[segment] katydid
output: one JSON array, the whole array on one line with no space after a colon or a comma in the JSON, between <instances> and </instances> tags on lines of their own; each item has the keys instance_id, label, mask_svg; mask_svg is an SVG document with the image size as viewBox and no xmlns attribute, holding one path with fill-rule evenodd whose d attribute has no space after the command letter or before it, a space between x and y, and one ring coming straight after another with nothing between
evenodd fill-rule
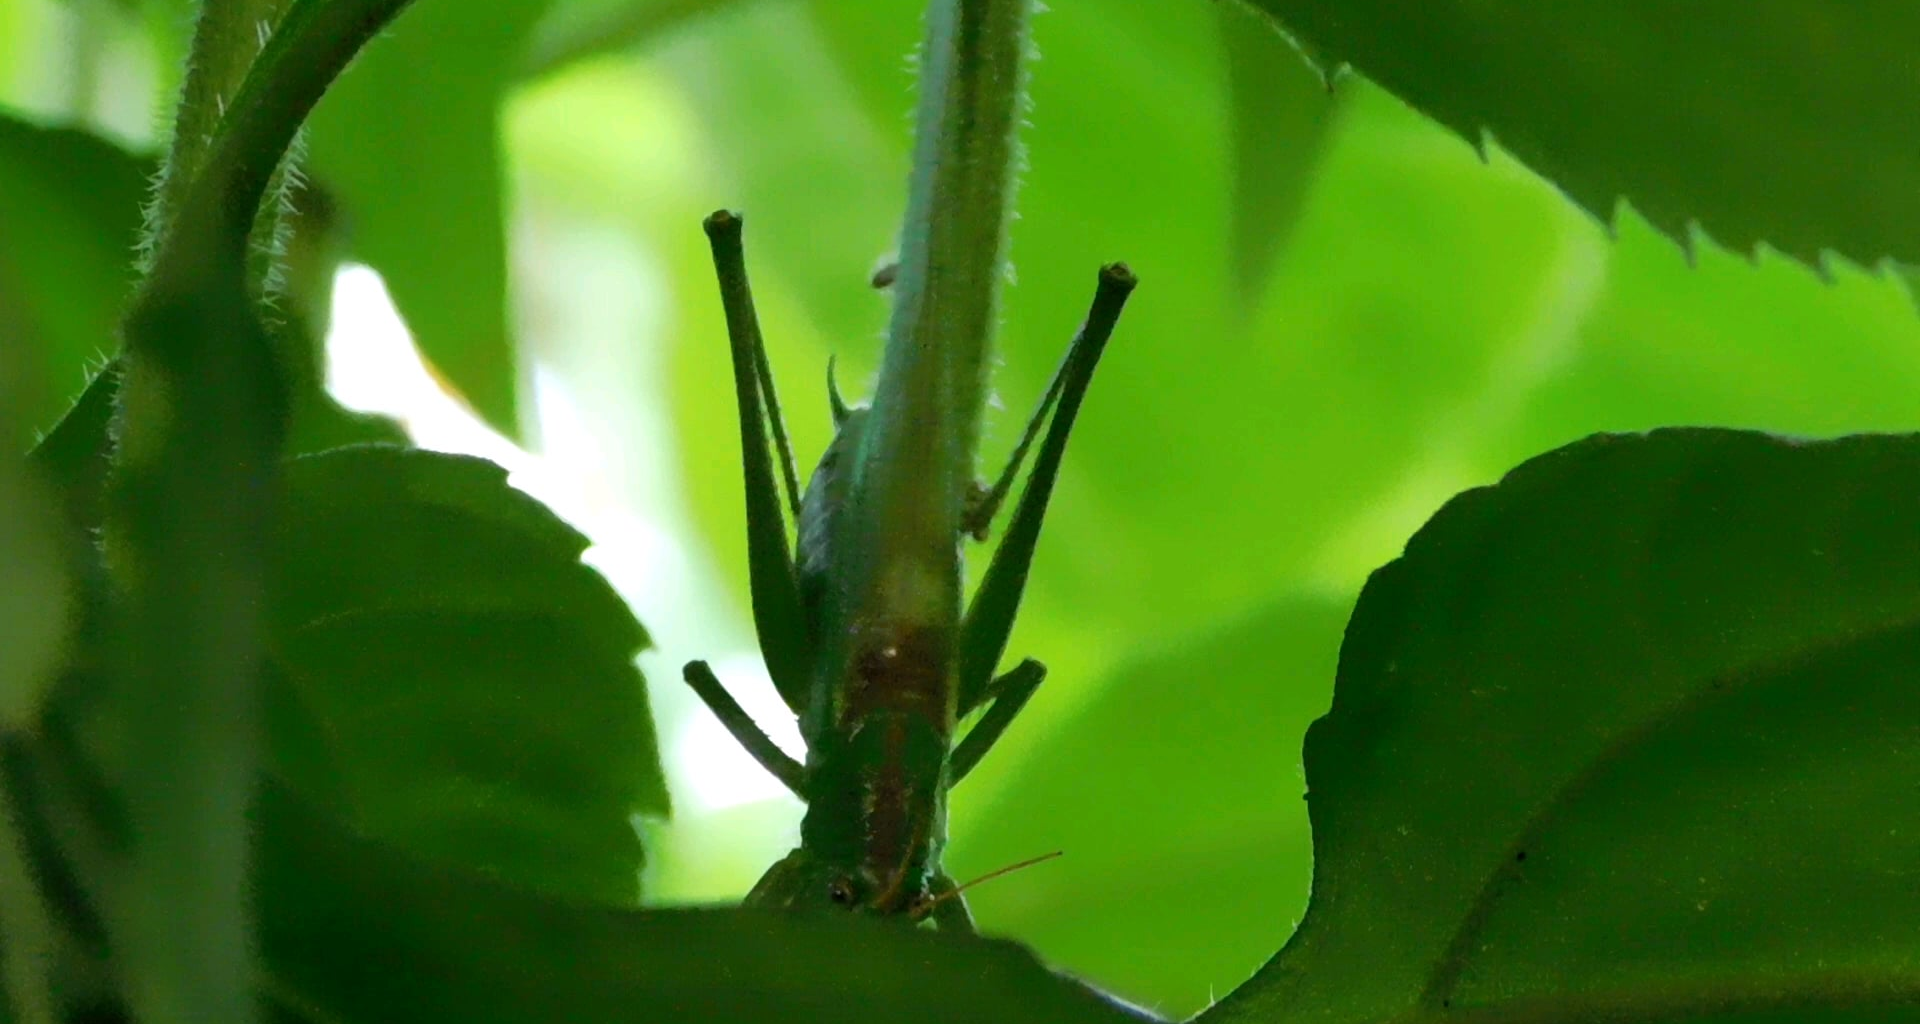
<instances>
[{"instance_id":1,"label":"katydid","mask_svg":"<svg viewBox=\"0 0 1920 1024\"><path fill-rule=\"evenodd\" d=\"M828 392L837 433L800 495L747 280L738 216L722 210L706 219L728 330L743 454L752 604L758 637L775 687L798 718L808 751L804 765L783 752L749 718L702 661L688 663L684 678L749 753L807 804L800 846L770 869L747 897L747 904L798 909L841 907L971 930L971 917L954 883L940 868L948 791L977 765L1039 686L1046 669L1030 658L998 678L993 674L1007 644L1065 446L1092 375L1135 280L1122 263L1103 267L1089 313L999 478L949 517L954 559L964 535L980 535L1012 485L1033 442L1046 430L1008 529L964 615L946 627L873 615L849 589L847 565L863 557L868 578L884 578L888 570L846 525L854 503L870 410L843 402L829 366ZM797 520L797 553L791 553L768 441L770 433L783 463L787 505ZM955 722L984 707L975 726L954 744Z\"/></svg>"}]
</instances>

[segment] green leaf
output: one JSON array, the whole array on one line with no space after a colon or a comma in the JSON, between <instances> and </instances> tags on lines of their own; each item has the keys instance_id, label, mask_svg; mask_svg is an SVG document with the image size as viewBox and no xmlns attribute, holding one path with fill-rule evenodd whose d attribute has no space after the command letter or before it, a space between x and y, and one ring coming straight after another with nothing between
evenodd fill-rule
<instances>
[{"instance_id":1,"label":"green leaf","mask_svg":"<svg viewBox=\"0 0 1920 1024\"><path fill-rule=\"evenodd\" d=\"M1812 443L1728 430L1664 430L1642 436L1599 436L1528 462L1498 485L1456 497L1366 587L1347 632L1332 711L1308 732L1306 759L1316 867L1312 903L1295 937L1260 974L1205 1018L1220 1021L1700 1021L1889 1019L1920 1000L1920 890L1911 883L1920 835L1904 825L1920 813L1920 693L1920 437L1876 434Z\"/></svg>"},{"instance_id":2,"label":"green leaf","mask_svg":"<svg viewBox=\"0 0 1920 1024\"><path fill-rule=\"evenodd\" d=\"M280 769L309 794L342 793L346 812L361 829L423 855L482 869L511 881L583 898L629 904L636 898L641 849L631 818L636 812L665 813L668 805L642 680L632 661L648 638L604 579L578 561L588 542L537 502L507 485L505 471L485 460L370 445L296 459L287 466L287 498L279 530L273 637L275 666L313 722L306 733L276 736L281 753L305 767Z\"/></svg>"},{"instance_id":3,"label":"green leaf","mask_svg":"<svg viewBox=\"0 0 1920 1024\"><path fill-rule=\"evenodd\" d=\"M613 1024L640 1020L726 1022L976 1022L1088 1024L1142 1019L1045 970L1012 943L933 934L855 918L813 920L737 909L621 911L551 901L458 872L428 867L352 835L277 787L268 787L262 799L258 883L270 998L311 1018L348 1024L436 1020L510 1024L541 1020Z\"/></svg>"},{"instance_id":4,"label":"green leaf","mask_svg":"<svg viewBox=\"0 0 1920 1024\"><path fill-rule=\"evenodd\" d=\"M335 85L308 123L309 171L340 201L350 254L378 269L421 351L483 419L509 434L516 434L515 393L519 372L508 313L505 183L499 136L499 108L507 86L517 77L530 31L546 7L546 0L501 0L478 4L419 4L362 54Z\"/></svg>"},{"instance_id":5,"label":"green leaf","mask_svg":"<svg viewBox=\"0 0 1920 1024\"><path fill-rule=\"evenodd\" d=\"M1812 264L1828 249L1867 266L1887 258L1920 262L1920 193L1894 183L1920 180L1920 149L1906 144L1909 113L1920 104L1920 68L1909 57L1920 38L1920 10L1899 0L1868 0L1840 5L1815 0L1719 1L1676 8L1655 0L1539 4L1516 0L1451 0L1413 5L1387 0L1248 0L1274 17L1327 72L1347 63L1480 147L1487 133L1602 221L1610 222L1622 197L1683 247L1693 223L1722 244L1746 253L1763 243Z\"/></svg>"},{"instance_id":6,"label":"green leaf","mask_svg":"<svg viewBox=\"0 0 1920 1024\"><path fill-rule=\"evenodd\" d=\"M141 226L141 206L154 164L90 133L78 129L46 127L0 115L0 327L8 332L7 346L17 352L8 398L16 410L7 426L49 430L87 381L86 371L119 349L118 322L135 282L134 256ZM10 434L7 439L18 449L23 439Z\"/></svg>"},{"instance_id":7,"label":"green leaf","mask_svg":"<svg viewBox=\"0 0 1920 1024\"><path fill-rule=\"evenodd\" d=\"M1048 850L1063 850L1062 860L981 885L967 896L984 931L1019 936L1056 964L1164 1013L1185 1017L1249 974L1271 953L1277 938L1274 922L1297 918L1305 904L1311 865L1305 808L1297 788L1250 798L1249 780L1299 779L1298 737L1325 708L1347 603L1298 598L1281 601L1165 650L1138 657L1093 683L1091 703L1061 719L1022 759L997 750L957 791L948 867L962 881Z\"/></svg>"},{"instance_id":8,"label":"green leaf","mask_svg":"<svg viewBox=\"0 0 1920 1024\"><path fill-rule=\"evenodd\" d=\"M1347 91L1333 92L1315 72L1291 53L1286 42L1262 23L1262 17L1241 3L1216 3L1226 62L1233 169L1232 271L1241 304L1249 309L1259 302L1279 253L1285 245L1320 166L1320 157Z\"/></svg>"},{"instance_id":9,"label":"green leaf","mask_svg":"<svg viewBox=\"0 0 1920 1024\"><path fill-rule=\"evenodd\" d=\"M68 554L79 545L65 527L50 490L24 457L10 450L0 455L0 565L6 566L6 585L0 588L0 1021L21 1020L49 1024L55 1019L49 969L56 940L52 914L32 854L34 835L22 803L7 785L7 747L37 726L45 700L66 662L76 619L76 582ZM5 392L17 352L0 348L0 423L12 428Z\"/></svg>"}]
</instances>

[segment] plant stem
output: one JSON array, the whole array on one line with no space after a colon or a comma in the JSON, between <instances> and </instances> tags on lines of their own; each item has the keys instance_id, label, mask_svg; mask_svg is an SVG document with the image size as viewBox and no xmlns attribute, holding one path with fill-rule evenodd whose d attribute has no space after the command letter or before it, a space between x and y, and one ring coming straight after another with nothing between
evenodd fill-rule
<instances>
[{"instance_id":1,"label":"plant stem","mask_svg":"<svg viewBox=\"0 0 1920 1024\"><path fill-rule=\"evenodd\" d=\"M131 843L109 881L105 908L120 979L137 1019L147 1022L248 1021L253 1015L248 816L263 738L257 687L262 656L268 551L286 409L284 385L248 272L248 240L270 184L308 111L362 45L405 6L406 0L295 0L228 103L204 105L215 78L258 44L232 35L258 7L210 1L194 44L194 63L165 183L155 201L149 269L125 324L122 428L107 498L106 555L118 599L112 649L115 707L125 739L113 775L124 804Z\"/></svg>"},{"instance_id":2,"label":"plant stem","mask_svg":"<svg viewBox=\"0 0 1920 1024\"><path fill-rule=\"evenodd\" d=\"M986 384L990 336L996 323L1018 152L1015 130L1024 95L1029 0L933 0L927 9L913 162L888 341L854 485L860 495L859 549L877 565L926 567L913 578L866 581L889 595L883 602L908 621L950 623L958 618L957 521L972 471ZM901 546L916 548L902 558Z\"/></svg>"},{"instance_id":3,"label":"plant stem","mask_svg":"<svg viewBox=\"0 0 1920 1024\"><path fill-rule=\"evenodd\" d=\"M201 4L189 50L188 65L174 119L173 134L147 214L145 241L148 256L177 214L220 128L226 110L267 38L267 32L279 19L289 0L206 0Z\"/></svg>"}]
</instances>

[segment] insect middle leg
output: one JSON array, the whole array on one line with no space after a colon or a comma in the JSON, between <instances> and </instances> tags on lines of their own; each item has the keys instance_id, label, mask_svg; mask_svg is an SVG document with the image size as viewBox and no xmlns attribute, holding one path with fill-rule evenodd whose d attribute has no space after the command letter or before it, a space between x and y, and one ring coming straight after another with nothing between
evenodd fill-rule
<instances>
[{"instance_id":1,"label":"insect middle leg","mask_svg":"<svg viewBox=\"0 0 1920 1024\"><path fill-rule=\"evenodd\" d=\"M1036 660L1027 659L989 685L987 699L990 703L986 712L954 749L949 761L949 786L955 785L974 768L999 739L1039 686L1046 674L1046 667Z\"/></svg>"}]
</instances>

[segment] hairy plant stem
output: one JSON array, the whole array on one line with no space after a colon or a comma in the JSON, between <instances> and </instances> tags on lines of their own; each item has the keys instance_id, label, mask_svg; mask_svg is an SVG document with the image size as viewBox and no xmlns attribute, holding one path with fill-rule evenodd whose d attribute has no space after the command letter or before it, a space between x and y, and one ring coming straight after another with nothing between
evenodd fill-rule
<instances>
[{"instance_id":1,"label":"hairy plant stem","mask_svg":"<svg viewBox=\"0 0 1920 1024\"><path fill-rule=\"evenodd\" d=\"M147 255L178 212L220 128L226 110L273 27L287 8L289 0L204 0L195 21L187 68L173 123L173 135L148 209L145 239Z\"/></svg>"},{"instance_id":2,"label":"hairy plant stem","mask_svg":"<svg viewBox=\"0 0 1920 1024\"><path fill-rule=\"evenodd\" d=\"M854 572L863 609L885 608L897 620L951 628L959 610L958 517L972 474L986 383L990 337L996 323L1018 152L1015 130L1023 103L1030 0L933 0L927 8L913 161L887 345L854 483L856 534L864 543L848 546L875 567L888 566L894 578L876 578L877 569Z\"/></svg>"},{"instance_id":3,"label":"hairy plant stem","mask_svg":"<svg viewBox=\"0 0 1920 1024\"><path fill-rule=\"evenodd\" d=\"M263 643L268 545L286 415L286 394L249 269L249 237L284 155L313 104L362 45L406 5L406 0L294 0L230 100L211 113L198 103L210 95L189 84L166 181L156 202L149 269L126 321L120 435L107 498L106 555L117 599L113 641L114 711L125 739L111 770L129 826L104 903L121 982L137 1018L146 1022L250 1020L255 1008L248 899L248 810L257 776L262 731L257 690ZM191 57L202 80L257 47L252 37L236 41L231 29L251 19L222 16L218 32L204 19ZM254 8L210 3L223 15Z\"/></svg>"}]
</instances>

